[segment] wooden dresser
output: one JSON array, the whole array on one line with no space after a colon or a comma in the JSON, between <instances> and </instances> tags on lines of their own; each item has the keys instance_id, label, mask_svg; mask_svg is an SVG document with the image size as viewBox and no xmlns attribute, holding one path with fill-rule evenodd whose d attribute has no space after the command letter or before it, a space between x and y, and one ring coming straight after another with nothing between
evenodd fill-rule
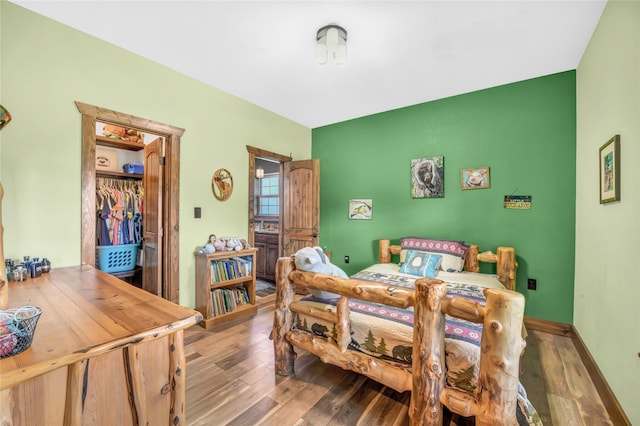
<instances>
[{"instance_id":1,"label":"wooden dresser","mask_svg":"<svg viewBox=\"0 0 640 426\"><path fill-rule=\"evenodd\" d=\"M11 283L9 289L9 308L17 308L28 302L43 309L31 347L20 354L0 360L0 419L14 425L76 425L85 424L108 425L185 425L185 362L183 330L201 320L199 312L175 304L128 284L90 266L53 269L49 274L20 283Z\"/></svg>"}]
</instances>

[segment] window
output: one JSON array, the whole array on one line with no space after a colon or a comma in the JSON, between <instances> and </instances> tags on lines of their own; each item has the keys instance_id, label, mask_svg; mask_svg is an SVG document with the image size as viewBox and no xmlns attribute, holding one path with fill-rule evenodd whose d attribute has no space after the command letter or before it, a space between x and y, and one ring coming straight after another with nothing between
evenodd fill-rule
<instances>
[{"instance_id":1,"label":"window","mask_svg":"<svg viewBox=\"0 0 640 426\"><path fill-rule=\"evenodd\" d=\"M279 173L274 173L272 174L265 174L264 178L258 180L257 213L258 216L277 216L279 213Z\"/></svg>"}]
</instances>

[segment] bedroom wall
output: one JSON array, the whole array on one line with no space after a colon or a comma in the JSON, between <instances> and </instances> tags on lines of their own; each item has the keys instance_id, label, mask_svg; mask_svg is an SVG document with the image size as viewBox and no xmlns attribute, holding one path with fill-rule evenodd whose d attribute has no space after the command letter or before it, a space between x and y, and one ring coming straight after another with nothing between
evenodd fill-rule
<instances>
[{"instance_id":1,"label":"bedroom wall","mask_svg":"<svg viewBox=\"0 0 640 426\"><path fill-rule=\"evenodd\" d=\"M525 295L527 316L571 323L573 316L575 197L575 71L561 73L386 112L313 130L312 155L321 162L321 244L333 252L332 261L351 274L377 260L377 239L388 238L397 241L404 236L424 236L472 242L480 245L481 250L495 250L498 245L515 246L518 260L517 290ZM410 160L419 158L444 155L445 173L445 197L437 199L411 199L410 194ZM460 169L485 165L490 167L491 189L460 190ZM373 199L373 220L348 220L348 202L352 197ZM503 208L504 195L532 195L532 208L528 210L508 210ZM527 277L537 278L538 291L527 290ZM343 262L344 255L350 255L350 264Z\"/></svg>"},{"instance_id":2,"label":"bedroom wall","mask_svg":"<svg viewBox=\"0 0 640 426\"><path fill-rule=\"evenodd\" d=\"M186 129L181 144L180 199L180 302L187 306L195 306L194 249L204 244L210 233L246 237L248 210L248 161L247 144L300 159L310 158L311 130L261 108L119 48L2 0L0 29L2 104L11 111L14 120L2 130L1 167L0 177L5 189L3 208L5 255L15 259L27 255L51 258L54 268L80 264L81 189L80 184L81 116L74 104L76 100ZM226 202L216 201L210 187L212 173L222 166L233 174L235 187L232 197ZM193 219L193 208L202 207L202 219Z\"/></svg>"},{"instance_id":3,"label":"bedroom wall","mask_svg":"<svg viewBox=\"0 0 640 426\"><path fill-rule=\"evenodd\" d=\"M577 143L576 248L575 297L574 324L633 425L640 424L640 312L638 305L640 298L640 270L637 265L640 254L640 135L640 1L609 1L577 70ZM600 146L616 134L620 134L621 156L620 202L599 205L597 160Z\"/></svg>"}]
</instances>

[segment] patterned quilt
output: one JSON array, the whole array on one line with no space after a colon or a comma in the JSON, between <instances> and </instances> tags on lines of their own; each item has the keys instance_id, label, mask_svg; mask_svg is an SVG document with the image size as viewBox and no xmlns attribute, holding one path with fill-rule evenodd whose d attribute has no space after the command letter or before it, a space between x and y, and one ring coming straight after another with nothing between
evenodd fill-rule
<instances>
[{"instance_id":1,"label":"patterned quilt","mask_svg":"<svg viewBox=\"0 0 640 426\"><path fill-rule=\"evenodd\" d=\"M352 341L349 348L383 359L387 362L410 370L412 361L413 327L414 312L412 307L407 310L354 299L349 299ZM445 323L445 347L446 379L449 386L472 392L476 388L478 380L482 325L446 315ZM350 277L358 280L389 284L393 286L414 289L415 278L391 271L384 271L367 269ZM483 292L484 285L469 284L469 274L463 274L465 278L457 282L448 275L447 282L447 295L467 298L484 306L486 302ZM329 339L336 339L336 325L316 318L296 314L293 327ZM328 309L334 312L337 299L322 299L306 295L301 302L322 310ZM523 410L528 413L525 417L537 416L534 408ZM530 406L522 389L524 395L519 402ZM529 424L539 424L533 419Z\"/></svg>"}]
</instances>

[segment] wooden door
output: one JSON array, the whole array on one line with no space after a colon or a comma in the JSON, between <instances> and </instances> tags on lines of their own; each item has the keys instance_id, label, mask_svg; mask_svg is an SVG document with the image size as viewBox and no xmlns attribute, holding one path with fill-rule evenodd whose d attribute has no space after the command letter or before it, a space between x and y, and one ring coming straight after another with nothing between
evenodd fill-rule
<instances>
[{"instance_id":1,"label":"wooden door","mask_svg":"<svg viewBox=\"0 0 640 426\"><path fill-rule=\"evenodd\" d=\"M283 215L283 256L289 256L304 247L315 246L319 245L319 159L284 162Z\"/></svg>"},{"instance_id":2,"label":"wooden door","mask_svg":"<svg viewBox=\"0 0 640 426\"><path fill-rule=\"evenodd\" d=\"M162 163L163 147L163 138L158 138L144 147L144 176L143 183L144 195L143 218L143 289L158 296L163 296L162 279L163 218L162 197L163 167Z\"/></svg>"}]
</instances>

